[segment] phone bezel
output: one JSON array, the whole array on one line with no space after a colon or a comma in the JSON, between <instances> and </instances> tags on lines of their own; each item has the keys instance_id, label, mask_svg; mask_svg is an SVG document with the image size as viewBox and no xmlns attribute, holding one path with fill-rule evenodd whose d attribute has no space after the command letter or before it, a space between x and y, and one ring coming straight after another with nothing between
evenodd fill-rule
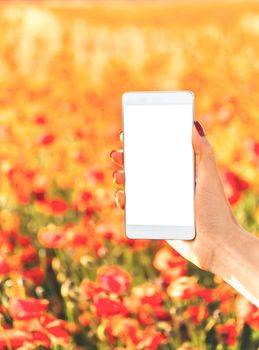
<instances>
[{"instance_id":1,"label":"phone bezel","mask_svg":"<svg viewBox=\"0 0 259 350\"><path fill-rule=\"evenodd\" d=\"M124 225L126 236L131 239L162 239L171 240L169 239L193 240L196 234L195 225L195 220L192 226L166 226L156 225L158 226L150 225L127 225L127 198L126 177L127 172L125 158L125 145L126 137L124 137L123 143L124 167L124 180L125 200L124 221ZM192 124L194 121L194 93L191 91L153 91L151 92L125 92L122 96L122 113L123 135L125 135L124 124L124 105L156 105L160 104L162 105L171 104L192 104ZM193 151L193 210L195 213L195 156Z\"/></svg>"}]
</instances>

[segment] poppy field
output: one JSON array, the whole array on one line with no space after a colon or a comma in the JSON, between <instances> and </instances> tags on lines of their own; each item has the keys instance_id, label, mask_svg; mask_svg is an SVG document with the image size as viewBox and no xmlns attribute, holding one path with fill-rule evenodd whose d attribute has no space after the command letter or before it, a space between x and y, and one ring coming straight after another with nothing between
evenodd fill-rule
<instances>
[{"instance_id":1,"label":"poppy field","mask_svg":"<svg viewBox=\"0 0 259 350\"><path fill-rule=\"evenodd\" d=\"M218 277L197 268L183 259L163 241L127 240L123 230L123 213L115 206L112 174L117 168L110 162L110 151L121 148L119 137L121 129L121 94L126 91L165 90L192 90L195 94L196 118L201 121L214 148L227 197L239 222L252 234L257 235L259 230L259 4L255 2L186 2L63 2L4 2L0 3L0 325L0 349L109 350L255 350L259 348L259 310Z\"/></svg>"}]
</instances>

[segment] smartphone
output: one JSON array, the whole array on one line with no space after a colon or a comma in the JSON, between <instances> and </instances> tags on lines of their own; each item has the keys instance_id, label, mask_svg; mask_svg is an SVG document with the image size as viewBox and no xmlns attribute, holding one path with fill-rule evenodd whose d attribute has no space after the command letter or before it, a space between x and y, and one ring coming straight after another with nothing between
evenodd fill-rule
<instances>
[{"instance_id":1,"label":"smartphone","mask_svg":"<svg viewBox=\"0 0 259 350\"><path fill-rule=\"evenodd\" d=\"M194 120L194 94L190 91L170 91L166 92L125 92L122 97L123 113L123 134L124 156L125 186L125 231L128 238L137 239L174 239L191 240L195 238L194 196L195 184L195 159L192 144L192 131Z\"/></svg>"}]
</instances>

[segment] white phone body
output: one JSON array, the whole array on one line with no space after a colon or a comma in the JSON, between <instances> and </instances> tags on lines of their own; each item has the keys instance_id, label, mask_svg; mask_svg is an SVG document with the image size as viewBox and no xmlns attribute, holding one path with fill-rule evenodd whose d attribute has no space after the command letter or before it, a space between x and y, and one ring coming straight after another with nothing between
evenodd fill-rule
<instances>
[{"instance_id":1,"label":"white phone body","mask_svg":"<svg viewBox=\"0 0 259 350\"><path fill-rule=\"evenodd\" d=\"M194 198L195 192L195 159L192 144L192 131L194 120L194 94L189 91L170 91L166 92L125 92L122 97L123 111L123 134L124 156L125 188L125 231L128 238L137 239L171 239L192 240L195 236Z\"/></svg>"}]
</instances>

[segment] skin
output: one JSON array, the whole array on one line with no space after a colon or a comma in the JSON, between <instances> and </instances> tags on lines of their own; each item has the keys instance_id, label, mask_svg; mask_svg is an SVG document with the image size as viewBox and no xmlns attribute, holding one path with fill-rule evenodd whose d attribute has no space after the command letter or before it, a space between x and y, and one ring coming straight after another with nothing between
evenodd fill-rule
<instances>
[{"instance_id":1,"label":"skin","mask_svg":"<svg viewBox=\"0 0 259 350\"><path fill-rule=\"evenodd\" d=\"M196 155L196 174L195 207L196 236L193 241L168 240L167 243L184 257L199 267L203 269L219 275L254 304L259 306L259 281L257 283L259 267L259 259L257 258L259 250L259 240L240 227L233 215L225 194L221 180L218 172L213 150L207 138L203 128L204 136L201 136L195 126L193 127L192 142L194 151ZM115 184L121 188L115 193L115 199L118 207L124 210L124 202L125 200L123 188L124 183L123 160L123 150L111 151L111 159L120 169L113 173L113 180Z\"/></svg>"}]
</instances>

